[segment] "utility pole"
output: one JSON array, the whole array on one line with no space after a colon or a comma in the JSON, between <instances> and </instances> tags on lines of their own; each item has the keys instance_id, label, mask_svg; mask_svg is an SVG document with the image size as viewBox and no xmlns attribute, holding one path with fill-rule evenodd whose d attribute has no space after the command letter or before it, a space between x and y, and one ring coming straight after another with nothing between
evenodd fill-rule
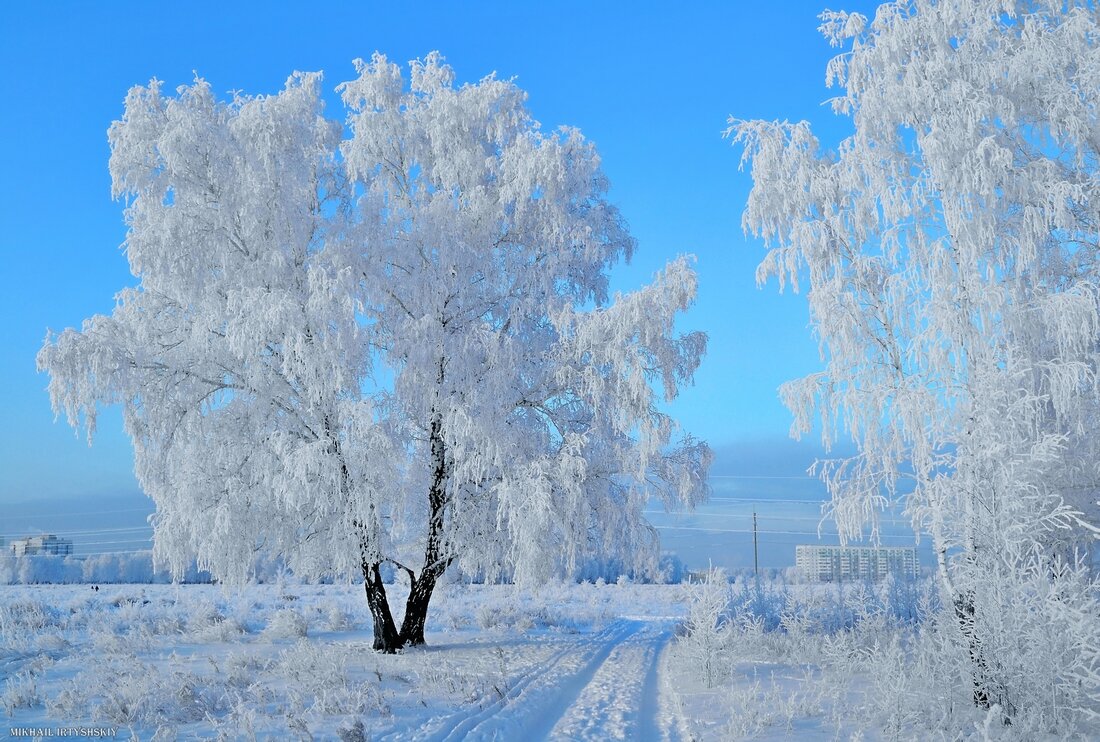
<instances>
[{"instance_id":1,"label":"utility pole","mask_svg":"<svg viewBox=\"0 0 1100 742\"><path fill-rule=\"evenodd\" d=\"M759 573L758 558L758 548L757 525L757 517L755 507L753 509L753 530L754 552L754 574L758 577Z\"/></svg>"}]
</instances>

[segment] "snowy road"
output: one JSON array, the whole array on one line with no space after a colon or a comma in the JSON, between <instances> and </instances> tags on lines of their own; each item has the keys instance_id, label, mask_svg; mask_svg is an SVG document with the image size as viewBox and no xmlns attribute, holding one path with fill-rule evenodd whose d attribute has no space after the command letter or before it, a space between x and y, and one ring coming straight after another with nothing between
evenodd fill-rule
<instances>
[{"instance_id":1,"label":"snowy road","mask_svg":"<svg viewBox=\"0 0 1100 742\"><path fill-rule=\"evenodd\" d=\"M614 622L598 633L572 640L548 658L523 672L503 695L475 707L433 720L417 731L401 730L380 737L385 740L412 739L427 742L455 742L459 740L680 740L679 726L666 703L662 703L661 652L672 636L673 622L666 620L623 618Z\"/></svg>"},{"instance_id":2,"label":"snowy road","mask_svg":"<svg viewBox=\"0 0 1100 742\"><path fill-rule=\"evenodd\" d=\"M550 732L549 738L554 740L603 739L624 739L650 741L676 739L670 716L662 710L660 699L659 661L661 652L671 635L671 625L666 623L632 621L633 629L623 640L613 645L606 657L580 690L574 702L568 706Z\"/></svg>"}]
</instances>

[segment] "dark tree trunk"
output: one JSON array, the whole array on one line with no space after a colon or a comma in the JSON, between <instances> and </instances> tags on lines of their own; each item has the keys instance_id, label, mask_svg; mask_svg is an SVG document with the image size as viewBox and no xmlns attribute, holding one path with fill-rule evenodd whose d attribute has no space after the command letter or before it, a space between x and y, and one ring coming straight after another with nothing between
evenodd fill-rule
<instances>
[{"instance_id":1,"label":"dark tree trunk","mask_svg":"<svg viewBox=\"0 0 1100 742\"><path fill-rule=\"evenodd\" d=\"M424 565L418 579L409 571L411 585L400 635L401 643L413 646L425 644L424 631L428 607L438 578L445 571L451 560L444 556L442 540L450 470L448 455L442 433L442 420L440 414L435 414L429 431L433 469L432 481L429 490L429 524L424 557Z\"/></svg>"},{"instance_id":2,"label":"dark tree trunk","mask_svg":"<svg viewBox=\"0 0 1100 742\"><path fill-rule=\"evenodd\" d=\"M373 649L390 654L395 653L402 645L401 641L389 608L385 589L377 562L371 563L364 561L362 567L365 583L365 589L368 605L373 619L374 637Z\"/></svg>"},{"instance_id":3,"label":"dark tree trunk","mask_svg":"<svg viewBox=\"0 0 1100 742\"><path fill-rule=\"evenodd\" d=\"M967 641L969 653L974 670L973 681L974 686L973 695L973 700L976 706L985 709L989 709L991 704L988 685L988 669L984 654L975 624L975 611L974 596L972 592L956 595L953 600L953 606L963 634Z\"/></svg>"},{"instance_id":4,"label":"dark tree trunk","mask_svg":"<svg viewBox=\"0 0 1100 742\"><path fill-rule=\"evenodd\" d=\"M400 638L403 644L410 646L416 646L425 644L424 631L428 607L436 581L435 575L431 571L422 573L420 578L413 581L407 601L405 613L400 634Z\"/></svg>"}]
</instances>

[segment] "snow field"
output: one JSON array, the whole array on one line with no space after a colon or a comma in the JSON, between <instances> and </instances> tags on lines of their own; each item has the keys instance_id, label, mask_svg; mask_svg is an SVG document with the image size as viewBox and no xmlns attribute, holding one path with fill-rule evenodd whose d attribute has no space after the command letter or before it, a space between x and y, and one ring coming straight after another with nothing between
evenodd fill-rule
<instances>
[{"instance_id":1,"label":"snow field","mask_svg":"<svg viewBox=\"0 0 1100 742\"><path fill-rule=\"evenodd\" d=\"M440 742L454 740L609 740L858 739L1047 740L1100 738L1095 722L1067 714L1054 725L1025 717L1010 727L972 705L964 661L946 638L952 623L940 622L931 582L848 586L796 585L740 579L731 584L717 579L698 585L550 584L535 592L508 586L442 584L429 614L428 645L392 655L376 654L361 586L269 584L228 591L213 585L118 585L93 592L88 585L0 586L0 711L11 726L99 725L117 727L121 738L322 739ZM390 586L393 606L403 606L403 588Z\"/></svg>"},{"instance_id":2,"label":"snow field","mask_svg":"<svg viewBox=\"0 0 1100 742\"><path fill-rule=\"evenodd\" d=\"M234 593L210 585L122 585L93 592L88 585L0 586L0 706L8 726L100 725L118 727L121 737L165 739L195 737L290 739L451 739L555 733L592 728L610 708L608 738L623 738L642 723L636 711L641 684L653 699L652 683L615 683L614 675L634 675L644 661L655 667L657 646L673 634L668 616L683 613L686 591L681 586L551 585L535 593L504 586L443 585L432 606L426 646L388 657L371 651L372 630L360 587L352 586L253 585ZM401 588L393 586L393 605L402 605ZM586 687L595 678L607 699ZM630 692L616 701L617 685ZM647 708L646 724L657 717ZM629 611L631 620L616 618Z\"/></svg>"}]
</instances>

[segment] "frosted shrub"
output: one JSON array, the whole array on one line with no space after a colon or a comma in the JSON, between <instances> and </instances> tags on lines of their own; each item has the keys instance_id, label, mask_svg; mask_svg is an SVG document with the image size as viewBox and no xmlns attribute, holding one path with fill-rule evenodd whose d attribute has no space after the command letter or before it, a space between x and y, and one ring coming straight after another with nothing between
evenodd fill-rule
<instances>
[{"instance_id":1,"label":"frosted shrub","mask_svg":"<svg viewBox=\"0 0 1100 742\"><path fill-rule=\"evenodd\" d=\"M181 617L171 614L157 616L153 621L152 626L153 632L158 635L174 635L183 633L185 626L185 622Z\"/></svg>"},{"instance_id":2,"label":"frosted shrub","mask_svg":"<svg viewBox=\"0 0 1100 742\"><path fill-rule=\"evenodd\" d=\"M349 727L343 727L338 730L338 736L341 742L366 742L365 729L362 720L357 720Z\"/></svg>"},{"instance_id":3,"label":"frosted shrub","mask_svg":"<svg viewBox=\"0 0 1100 742\"><path fill-rule=\"evenodd\" d=\"M149 643L146 636L121 633L117 633L109 627L103 627L89 632L89 643L95 652L105 656L110 655L131 656L135 653L148 649Z\"/></svg>"},{"instance_id":4,"label":"frosted shrub","mask_svg":"<svg viewBox=\"0 0 1100 742\"><path fill-rule=\"evenodd\" d=\"M354 628L354 622L348 613L339 606L335 602L329 604L325 612L326 622L329 630L335 632L340 632L349 630Z\"/></svg>"},{"instance_id":5,"label":"frosted shrub","mask_svg":"<svg viewBox=\"0 0 1100 742\"><path fill-rule=\"evenodd\" d=\"M702 671L707 687L713 687L716 681L729 666L724 652L730 640L730 626L728 612L730 604L730 588L724 571L720 569L710 569L703 580L694 590L684 627L686 635L680 640L683 650Z\"/></svg>"},{"instance_id":6,"label":"frosted shrub","mask_svg":"<svg viewBox=\"0 0 1100 742\"><path fill-rule=\"evenodd\" d=\"M47 714L52 718L85 719L125 727L157 728L166 725L172 726L197 722L224 710L221 700L225 696L215 678L198 676L175 667L163 668L144 663L132 656L114 655L79 673L46 701Z\"/></svg>"},{"instance_id":7,"label":"frosted shrub","mask_svg":"<svg viewBox=\"0 0 1100 742\"><path fill-rule=\"evenodd\" d=\"M1100 718L1100 603L1096 600L1098 585L1093 582L1086 565L1034 559L1013 561L1026 565L1019 573L1002 574L995 582L975 585L975 603L983 607L974 615L976 633L998 650L983 654L984 666L978 680L991 703L1000 707L1002 719L1011 721L1012 733L1022 740L1042 734L1069 734L1086 722ZM968 649L968 640L959 632L948 635Z\"/></svg>"},{"instance_id":8,"label":"frosted shrub","mask_svg":"<svg viewBox=\"0 0 1100 742\"><path fill-rule=\"evenodd\" d=\"M56 617L51 609L38 601L26 600L16 600L6 606L0 606L0 637L9 638L40 632L43 628L56 622Z\"/></svg>"},{"instance_id":9,"label":"frosted shrub","mask_svg":"<svg viewBox=\"0 0 1100 742\"><path fill-rule=\"evenodd\" d=\"M246 688L252 685L257 677L271 668L273 661L261 658L249 653L231 653L220 668L230 686L238 688Z\"/></svg>"},{"instance_id":10,"label":"frosted shrub","mask_svg":"<svg viewBox=\"0 0 1100 742\"><path fill-rule=\"evenodd\" d=\"M6 585L15 584L17 580L18 570L18 562L17 558L10 556L0 555L0 584Z\"/></svg>"},{"instance_id":11,"label":"frosted shrub","mask_svg":"<svg viewBox=\"0 0 1100 742\"><path fill-rule=\"evenodd\" d=\"M729 612L732 617L741 618L749 618L761 622L766 630L774 630L780 627L783 615L792 600L786 586L757 579L751 579L739 582L730 595Z\"/></svg>"},{"instance_id":12,"label":"frosted shrub","mask_svg":"<svg viewBox=\"0 0 1100 742\"><path fill-rule=\"evenodd\" d=\"M514 608L510 606L490 605L481 605L476 612L476 619L479 627L486 630L495 629L506 629L514 625L517 619L517 614Z\"/></svg>"},{"instance_id":13,"label":"frosted shrub","mask_svg":"<svg viewBox=\"0 0 1100 742\"><path fill-rule=\"evenodd\" d=\"M939 595L930 581L908 578L889 573L878 586L878 599L888 613L901 623L917 624L939 608Z\"/></svg>"},{"instance_id":14,"label":"frosted shrub","mask_svg":"<svg viewBox=\"0 0 1100 742\"><path fill-rule=\"evenodd\" d=\"M933 614L920 627L896 629L891 633L870 631L875 623L870 622L857 631L830 638L823 644L824 664L829 667L837 683L847 684L856 677L867 677L869 688L854 701L860 715L869 720L866 726L880 729L889 739L902 739L913 736L954 737L971 728L976 717L972 702L972 687L965 669L969 660L963 643L959 642L957 625L949 614Z\"/></svg>"},{"instance_id":15,"label":"frosted shrub","mask_svg":"<svg viewBox=\"0 0 1100 742\"><path fill-rule=\"evenodd\" d=\"M807 670L796 676L769 674L754 678L752 683L734 684L720 696L730 715L722 739L741 739L754 738L769 729L768 738L779 738L778 731L786 739L801 738L795 727L796 720L819 717L825 714L825 702L833 685L823 682L818 672Z\"/></svg>"},{"instance_id":16,"label":"frosted shrub","mask_svg":"<svg viewBox=\"0 0 1100 742\"><path fill-rule=\"evenodd\" d=\"M294 681L288 692L292 708L300 713L305 712L333 715L359 714L373 711L377 713L385 708L377 689L371 684L350 682L347 670L347 650L330 646L317 646L307 641L299 641L292 647L281 653L276 663L282 676Z\"/></svg>"},{"instance_id":17,"label":"frosted shrub","mask_svg":"<svg viewBox=\"0 0 1100 742\"><path fill-rule=\"evenodd\" d=\"M35 707L43 702L38 690L37 679L33 673L23 671L5 680L3 687L0 691L0 706L8 717L12 717L17 709Z\"/></svg>"},{"instance_id":18,"label":"frosted shrub","mask_svg":"<svg viewBox=\"0 0 1100 742\"><path fill-rule=\"evenodd\" d=\"M187 628L189 632L199 632L225 620L225 617L219 609L212 603L208 601L201 601L194 604L191 608L186 618L187 624Z\"/></svg>"},{"instance_id":19,"label":"frosted shrub","mask_svg":"<svg viewBox=\"0 0 1100 742\"><path fill-rule=\"evenodd\" d=\"M883 732L891 738L920 729L941 732L956 731L962 726L953 709L968 710L970 705L964 676L940 666L945 655L942 650L938 626L932 626L923 637L917 637L912 653L907 653L897 637L865 653L867 674L873 679L874 690L867 694L866 701ZM937 649L936 654L928 655L928 649ZM961 668L964 657L958 656Z\"/></svg>"},{"instance_id":20,"label":"frosted shrub","mask_svg":"<svg viewBox=\"0 0 1100 742\"><path fill-rule=\"evenodd\" d=\"M307 621L301 614L292 609L284 608L273 614L263 632L263 636L268 639L287 639L304 638L307 634Z\"/></svg>"},{"instance_id":21,"label":"frosted shrub","mask_svg":"<svg viewBox=\"0 0 1100 742\"><path fill-rule=\"evenodd\" d=\"M869 592L858 587L836 584L820 590L811 590L802 595L798 605L792 606L790 612L799 614L820 633L831 634L854 629L859 621L869 613L878 611L878 607L871 599ZM853 594L853 590L859 590L858 594Z\"/></svg>"},{"instance_id":22,"label":"frosted shrub","mask_svg":"<svg viewBox=\"0 0 1100 742\"><path fill-rule=\"evenodd\" d=\"M986 655L983 684L977 687L972 672L971 645L956 616L948 610L932 611L932 600L926 592L910 607L921 622L912 624L886 610L864 617L854 628L821 638L820 661L841 683L858 676L867 677L873 690L861 695L859 711L890 738L905 738L922 729L930 736L952 737L991 725L987 731L998 739L1026 740L1056 736L1089 735L1100 712L1100 622L1095 590L1084 565L1045 564L1035 561L1024 579L1003 579L978 589L974 600L985 608L973 617L979 631L1000 650ZM989 696L990 710L975 707L974 701L976 687Z\"/></svg>"},{"instance_id":23,"label":"frosted shrub","mask_svg":"<svg viewBox=\"0 0 1100 742\"><path fill-rule=\"evenodd\" d=\"M203 643L220 642L224 643L234 641L247 631L236 619L229 617L221 617L210 624L196 631L194 635L195 639Z\"/></svg>"},{"instance_id":24,"label":"frosted shrub","mask_svg":"<svg viewBox=\"0 0 1100 742\"><path fill-rule=\"evenodd\" d=\"M728 739L743 739L753 737L774 724L780 719L782 701L787 694L783 694L776 687L764 688L759 681L755 681L750 685L731 688L725 698L726 704L732 713L725 731Z\"/></svg>"}]
</instances>

